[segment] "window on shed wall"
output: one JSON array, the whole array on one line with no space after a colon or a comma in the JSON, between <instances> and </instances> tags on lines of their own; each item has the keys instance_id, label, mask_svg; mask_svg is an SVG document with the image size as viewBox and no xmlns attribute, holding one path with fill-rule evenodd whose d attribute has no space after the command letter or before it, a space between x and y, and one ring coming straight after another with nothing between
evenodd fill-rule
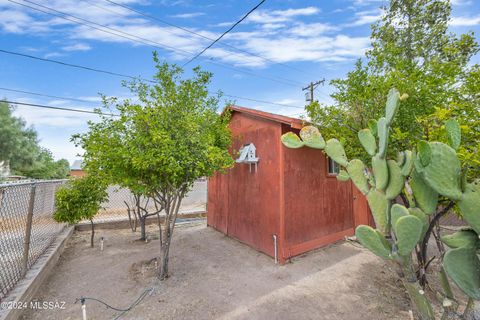
<instances>
[{"instance_id":1,"label":"window on shed wall","mask_svg":"<svg viewBox=\"0 0 480 320\"><path fill-rule=\"evenodd\" d=\"M337 175L339 173L340 169L340 168L339 164L335 162L335 161L328 157L327 156L328 164L328 174L331 175Z\"/></svg>"}]
</instances>

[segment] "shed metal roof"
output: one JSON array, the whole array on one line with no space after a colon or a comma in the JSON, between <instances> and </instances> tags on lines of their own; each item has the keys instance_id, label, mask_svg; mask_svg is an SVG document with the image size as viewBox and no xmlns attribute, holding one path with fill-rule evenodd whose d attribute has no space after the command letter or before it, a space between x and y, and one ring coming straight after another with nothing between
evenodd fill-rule
<instances>
[{"instance_id":1,"label":"shed metal roof","mask_svg":"<svg viewBox=\"0 0 480 320\"><path fill-rule=\"evenodd\" d=\"M225 108L222 114L226 111L229 110L238 112L248 114L252 116L269 120L281 123L286 124L296 129L300 129L305 126L308 122L304 120L267 112L249 108L232 105Z\"/></svg>"}]
</instances>

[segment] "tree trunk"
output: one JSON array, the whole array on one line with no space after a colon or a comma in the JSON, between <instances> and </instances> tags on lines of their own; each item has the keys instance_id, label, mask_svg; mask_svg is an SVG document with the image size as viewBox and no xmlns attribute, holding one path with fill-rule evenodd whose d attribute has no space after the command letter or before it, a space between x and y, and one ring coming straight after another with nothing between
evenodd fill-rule
<instances>
[{"instance_id":1,"label":"tree trunk","mask_svg":"<svg viewBox=\"0 0 480 320\"><path fill-rule=\"evenodd\" d=\"M95 233L93 220L91 219L90 218L91 228L91 248L95 247L94 246L94 237Z\"/></svg>"},{"instance_id":2,"label":"tree trunk","mask_svg":"<svg viewBox=\"0 0 480 320\"><path fill-rule=\"evenodd\" d=\"M140 222L141 232L141 236L140 240L146 240L146 216L140 216Z\"/></svg>"},{"instance_id":3,"label":"tree trunk","mask_svg":"<svg viewBox=\"0 0 480 320\"><path fill-rule=\"evenodd\" d=\"M159 276L160 280L165 280L167 277L168 279L168 270L169 254L168 256L169 250L169 244L166 243L162 246L161 251L161 263Z\"/></svg>"},{"instance_id":4,"label":"tree trunk","mask_svg":"<svg viewBox=\"0 0 480 320\"><path fill-rule=\"evenodd\" d=\"M169 257L169 251L177 216L183 195L184 194L178 194L172 202L166 206L165 210L166 214L165 219L164 241L162 241L161 252L161 265L159 275L160 280L164 280L169 277L168 269Z\"/></svg>"},{"instance_id":5,"label":"tree trunk","mask_svg":"<svg viewBox=\"0 0 480 320\"><path fill-rule=\"evenodd\" d=\"M474 300L470 298L464 313L464 319L467 320L480 320L480 300Z\"/></svg>"}]
</instances>

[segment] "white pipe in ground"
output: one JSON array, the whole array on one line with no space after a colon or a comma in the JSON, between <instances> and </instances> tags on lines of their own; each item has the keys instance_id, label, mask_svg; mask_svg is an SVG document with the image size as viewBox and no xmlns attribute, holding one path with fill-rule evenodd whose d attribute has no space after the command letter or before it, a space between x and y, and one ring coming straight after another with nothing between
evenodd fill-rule
<instances>
[{"instance_id":1,"label":"white pipe in ground","mask_svg":"<svg viewBox=\"0 0 480 320\"><path fill-rule=\"evenodd\" d=\"M275 235L273 235L274 247L274 258L275 264L278 264L278 251L277 236Z\"/></svg>"}]
</instances>

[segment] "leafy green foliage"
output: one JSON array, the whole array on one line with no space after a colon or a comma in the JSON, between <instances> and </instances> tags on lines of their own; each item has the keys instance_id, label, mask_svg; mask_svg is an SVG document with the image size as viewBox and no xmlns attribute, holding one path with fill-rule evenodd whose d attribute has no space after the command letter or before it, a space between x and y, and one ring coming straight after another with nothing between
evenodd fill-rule
<instances>
[{"instance_id":1,"label":"leafy green foliage","mask_svg":"<svg viewBox=\"0 0 480 320\"><path fill-rule=\"evenodd\" d=\"M108 195L106 191L107 186L104 181L93 175L88 175L81 178L75 178L68 181L67 184L59 188L55 195L56 210L53 216L57 222L66 222L71 224L75 224L82 220L91 220L98 212L101 208L101 203L107 199Z\"/></svg>"},{"instance_id":2,"label":"leafy green foliage","mask_svg":"<svg viewBox=\"0 0 480 320\"><path fill-rule=\"evenodd\" d=\"M29 178L44 179L58 179L67 178L69 171L69 164L67 160L62 159L55 162L50 151L39 146L36 132L32 127L28 127L23 119L13 116L12 111L14 110L7 104L0 101L0 163L9 166L13 174L25 176Z\"/></svg>"},{"instance_id":3,"label":"leafy green foliage","mask_svg":"<svg viewBox=\"0 0 480 320\"><path fill-rule=\"evenodd\" d=\"M32 178L39 179L63 179L68 176L70 171L70 167L69 162L65 159L55 161L50 151L44 148L40 148L39 153L35 157L32 166L25 168L21 171L22 175Z\"/></svg>"},{"instance_id":4,"label":"leafy green foliage","mask_svg":"<svg viewBox=\"0 0 480 320\"><path fill-rule=\"evenodd\" d=\"M121 116L117 118L102 117L102 121L95 123L89 122L89 133L74 136L74 141L85 149L84 164L87 171L103 171L115 183L144 195L150 195L166 188L174 190L180 189L186 192L197 178L213 175L215 171L225 169L232 165L233 161L228 152L230 144L230 133L227 127L227 118L220 117L217 113L218 97L209 96L207 87L212 75L195 67L193 79L180 80L182 69L157 62L156 84L151 86L141 82L133 82L125 85L138 97L138 104L129 99L121 102L114 99L104 101L107 106L113 105Z\"/></svg>"},{"instance_id":5,"label":"leafy green foliage","mask_svg":"<svg viewBox=\"0 0 480 320\"><path fill-rule=\"evenodd\" d=\"M361 144L354 139L358 131L369 126L370 119L379 119L383 114L385 97L393 86L409 96L403 103L395 119L395 128L390 135L391 150L413 149L419 140L446 142L448 138L445 132L445 121L454 117L462 124L461 128L463 139L462 145L459 150L459 157L463 164L470 167L469 173L470 178L480 177L480 152L478 152L478 142L480 138L480 95L480 65L469 63L479 49L473 33L458 35L449 32L448 24L451 14L450 0L395 0L388 3L382 18L372 26L371 40L372 48L367 51L365 59L357 61L354 69L341 79L330 81L336 90L332 96L334 103L328 107L315 102L305 107L313 123L317 124L325 138L342 137L342 141L349 141L345 146L346 153L349 158L358 158L366 162L367 158L363 152ZM389 112L385 116L390 119Z\"/></svg>"},{"instance_id":6,"label":"leafy green foliage","mask_svg":"<svg viewBox=\"0 0 480 320\"><path fill-rule=\"evenodd\" d=\"M164 212L165 218L160 229L161 262L160 279L168 277L168 258L170 242L181 201L197 178L212 176L215 172L225 170L234 164L228 150L231 144L231 134L227 126L229 120L228 113L220 116L217 112L220 95L210 96L208 89L212 73L201 71L198 67L193 69L193 76L189 79L182 79L183 70L177 66L161 63L154 53L156 72L153 85L138 81L123 84L136 96L135 100L104 99L105 106L111 109L116 109L119 117L101 117L101 122L89 122L89 130L86 134L76 135L72 139L86 151L84 157L85 169L91 174L101 173L107 177L109 182L130 189L133 193L151 198Z\"/></svg>"}]
</instances>

